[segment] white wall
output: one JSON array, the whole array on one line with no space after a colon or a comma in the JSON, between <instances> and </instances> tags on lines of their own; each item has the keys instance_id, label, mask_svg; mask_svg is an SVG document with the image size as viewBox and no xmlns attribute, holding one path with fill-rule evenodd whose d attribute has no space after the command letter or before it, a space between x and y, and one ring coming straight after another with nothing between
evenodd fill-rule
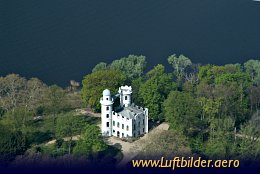
<instances>
[{"instance_id":1,"label":"white wall","mask_svg":"<svg viewBox=\"0 0 260 174\"><path fill-rule=\"evenodd\" d=\"M113 136L116 136L117 138L117 131L121 132L120 133L119 137L122 138L122 133L124 133L124 137L127 137L127 135L130 137L132 137L132 119L127 119L125 116L123 119L121 114L118 115L115 111L114 113L116 114L112 114L112 124L113 126L113 121L115 121L115 125L112 128L112 132ZM122 124L124 124L124 129L122 129ZM127 126L129 126L129 130L127 132ZM119 128L117 127L117 123L119 123ZM113 131L114 129L114 133Z\"/></svg>"}]
</instances>

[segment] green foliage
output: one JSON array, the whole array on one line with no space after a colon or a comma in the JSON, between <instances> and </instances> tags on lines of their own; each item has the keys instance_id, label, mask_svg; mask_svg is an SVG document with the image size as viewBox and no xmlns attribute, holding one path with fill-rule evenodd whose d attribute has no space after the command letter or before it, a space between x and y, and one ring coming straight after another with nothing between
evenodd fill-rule
<instances>
[{"instance_id":1,"label":"green foliage","mask_svg":"<svg viewBox=\"0 0 260 174\"><path fill-rule=\"evenodd\" d=\"M88 125L85 130L85 131L80 138L80 139L77 143L73 151L74 154L77 155L84 156L95 155L106 150L108 147L103 141L101 136L100 131L95 125Z\"/></svg>"},{"instance_id":2,"label":"green foliage","mask_svg":"<svg viewBox=\"0 0 260 174\"><path fill-rule=\"evenodd\" d=\"M140 77L138 78L133 80L131 85L134 92L132 94L132 99L135 104L139 106L143 104L143 100L140 94L140 90L141 86L144 82L144 79Z\"/></svg>"},{"instance_id":3,"label":"green foliage","mask_svg":"<svg viewBox=\"0 0 260 174\"><path fill-rule=\"evenodd\" d=\"M248 123L241 126L240 137L242 136L242 138L240 138L240 146L239 150L240 156L242 159L249 160L259 160L260 158L260 144L259 140L260 134L260 129L253 123Z\"/></svg>"},{"instance_id":4,"label":"green foliage","mask_svg":"<svg viewBox=\"0 0 260 174\"><path fill-rule=\"evenodd\" d=\"M6 163L8 159L9 160L14 159L16 155L21 155L26 150L27 146L26 139L22 132L20 131L12 130L5 126L1 124L0 125L0 161L5 161Z\"/></svg>"},{"instance_id":5,"label":"green foliage","mask_svg":"<svg viewBox=\"0 0 260 174\"><path fill-rule=\"evenodd\" d=\"M102 97L102 93L104 89L109 89L112 93L116 93L118 89L119 86L123 85L124 82L126 78L123 74L123 73L117 70L107 69L109 70L101 70L90 74L85 76L83 82L82 80L83 87L81 92L84 103L89 106L95 111L100 111L100 98Z\"/></svg>"},{"instance_id":6,"label":"green foliage","mask_svg":"<svg viewBox=\"0 0 260 174\"><path fill-rule=\"evenodd\" d=\"M131 80L130 81L141 76L143 73L146 67L146 60L145 56L143 56L129 55L128 57L124 57L118 60L114 60L111 64L110 67L112 69L118 70L122 72L126 75L127 79Z\"/></svg>"},{"instance_id":7,"label":"green foliage","mask_svg":"<svg viewBox=\"0 0 260 174\"><path fill-rule=\"evenodd\" d=\"M64 90L60 87L56 85L53 85L49 87L48 96L48 106L53 114L56 114L60 112L64 105L64 102L65 94Z\"/></svg>"},{"instance_id":8,"label":"green foliage","mask_svg":"<svg viewBox=\"0 0 260 174\"><path fill-rule=\"evenodd\" d=\"M92 73L98 71L102 70L106 70L107 68L107 63L103 62L98 63L92 70Z\"/></svg>"},{"instance_id":9,"label":"green foliage","mask_svg":"<svg viewBox=\"0 0 260 174\"><path fill-rule=\"evenodd\" d=\"M181 155L183 156L188 155L186 156L191 155L191 151L188 147L188 143L185 136L184 136L176 131L170 130L167 131L163 130L165 131L151 133L149 136L142 144L144 147L142 151L141 153L140 151L140 156L143 158L148 157L146 158L151 158L151 156L157 157L161 157L161 156L165 157L169 157Z\"/></svg>"},{"instance_id":10,"label":"green foliage","mask_svg":"<svg viewBox=\"0 0 260 174\"><path fill-rule=\"evenodd\" d=\"M212 120L210 127L210 138L206 145L205 153L209 158L214 159L229 159L237 155L237 145L235 141L234 140L235 135L234 134L234 128L235 122L232 118L228 117L229 118L220 119L216 119Z\"/></svg>"},{"instance_id":11,"label":"green foliage","mask_svg":"<svg viewBox=\"0 0 260 174\"><path fill-rule=\"evenodd\" d=\"M56 121L57 122L56 129L56 136L60 138L67 137L71 137L74 135L82 134L81 133L82 129L87 125L87 123L83 116L76 116L71 113L66 113L68 114L62 114L59 116L58 117Z\"/></svg>"},{"instance_id":12,"label":"green foliage","mask_svg":"<svg viewBox=\"0 0 260 174\"><path fill-rule=\"evenodd\" d=\"M219 76L215 78L215 84L218 84L229 85L233 83L236 83L237 86L243 85L242 86L243 89L247 89L251 84L251 80L249 74L247 73L242 72L238 72L236 73L226 73Z\"/></svg>"},{"instance_id":13,"label":"green foliage","mask_svg":"<svg viewBox=\"0 0 260 174\"><path fill-rule=\"evenodd\" d=\"M140 87L139 94L143 101L144 106L148 108L149 110L149 118L155 120L159 120L163 119L163 116L161 115L162 111L162 105L163 101L167 98L168 93L173 89L175 88L175 84L172 82L172 78L170 74L165 73L165 69L163 65L160 64L154 67L154 68L146 74L146 79L147 79Z\"/></svg>"},{"instance_id":14,"label":"green foliage","mask_svg":"<svg viewBox=\"0 0 260 174\"><path fill-rule=\"evenodd\" d=\"M181 83L183 77L186 69L190 66L192 65L192 64L191 60L187 57L183 55L178 56L174 54L168 57L168 63L172 66L174 70L174 74L177 76L177 80L178 84Z\"/></svg>"},{"instance_id":15,"label":"green foliage","mask_svg":"<svg viewBox=\"0 0 260 174\"><path fill-rule=\"evenodd\" d=\"M201 131L201 127L203 126L203 122L199 120L199 116L201 112L199 104L189 93L187 93L176 91L171 91L167 99L165 101L163 105L164 107L164 112L166 119L169 123L172 129L174 129L185 134L185 135L192 136L196 135L197 133Z\"/></svg>"},{"instance_id":16,"label":"green foliage","mask_svg":"<svg viewBox=\"0 0 260 174\"><path fill-rule=\"evenodd\" d=\"M27 109L23 107L21 108L16 108L11 111L6 112L1 121L4 125L8 126L10 129L15 130L20 130L24 132L26 132L26 129L28 125L28 123L33 117L33 113L26 110Z\"/></svg>"},{"instance_id":17,"label":"green foliage","mask_svg":"<svg viewBox=\"0 0 260 174\"><path fill-rule=\"evenodd\" d=\"M251 60L253 59L249 60L245 63L244 62L244 66L246 70L250 75L254 84L259 85L260 83L260 61L258 60Z\"/></svg>"},{"instance_id":18,"label":"green foliage","mask_svg":"<svg viewBox=\"0 0 260 174\"><path fill-rule=\"evenodd\" d=\"M76 119L75 116L69 113L70 114L63 115L57 118L56 132L56 136L59 138L61 138L65 137L69 138L68 147L68 152L70 155L71 151L71 146L73 135L77 135L81 133L82 129L86 126L86 121L85 123L84 119Z\"/></svg>"}]
</instances>

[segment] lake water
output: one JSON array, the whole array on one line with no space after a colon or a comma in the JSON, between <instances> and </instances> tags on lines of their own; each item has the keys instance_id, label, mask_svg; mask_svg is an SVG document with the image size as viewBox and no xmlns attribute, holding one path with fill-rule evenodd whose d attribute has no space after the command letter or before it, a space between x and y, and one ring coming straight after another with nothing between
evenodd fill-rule
<instances>
[{"instance_id":1,"label":"lake water","mask_svg":"<svg viewBox=\"0 0 260 174\"><path fill-rule=\"evenodd\" d=\"M12 72L20 74L29 78L35 76L50 84L56 83L65 86L70 79L81 80L84 75L90 72L94 65L101 61L110 62L114 59L133 54L141 54L147 57L149 68L159 63L167 64L167 56L174 53L187 55L194 62L218 64L233 63L241 63L250 58L260 58L260 3L249 0L102 0L16 0L0 0L0 75L2 76Z\"/></svg>"}]
</instances>

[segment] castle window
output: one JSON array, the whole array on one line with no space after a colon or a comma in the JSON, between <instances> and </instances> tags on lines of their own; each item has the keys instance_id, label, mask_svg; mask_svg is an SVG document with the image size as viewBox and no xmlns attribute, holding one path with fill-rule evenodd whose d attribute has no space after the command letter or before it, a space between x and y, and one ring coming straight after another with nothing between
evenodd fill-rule
<instances>
[{"instance_id":1,"label":"castle window","mask_svg":"<svg viewBox=\"0 0 260 174\"><path fill-rule=\"evenodd\" d=\"M108 100L108 98L105 99Z\"/></svg>"},{"instance_id":2,"label":"castle window","mask_svg":"<svg viewBox=\"0 0 260 174\"><path fill-rule=\"evenodd\" d=\"M120 127L120 123L118 121L117 123L117 127L119 128Z\"/></svg>"},{"instance_id":3,"label":"castle window","mask_svg":"<svg viewBox=\"0 0 260 174\"><path fill-rule=\"evenodd\" d=\"M107 113L106 118L109 118L109 114L108 115Z\"/></svg>"},{"instance_id":4,"label":"castle window","mask_svg":"<svg viewBox=\"0 0 260 174\"><path fill-rule=\"evenodd\" d=\"M109 109L108 105L106 108L107 112Z\"/></svg>"},{"instance_id":5,"label":"castle window","mask_svg":"<svg viewBox=\"0 0 260 174\"><path fill-rule=\"evenodd\" d=\"M122 137L124 137L124 133L122 133Z\"/></svg>"},{"instance_id":6,"label":"castle window","mask_svg":"<svg viewBox=\"0 0 260 174\"><path fill-rule=\"evenodd\" d=\"M122 116L122 119L124 119L124 116Z\"/></svg>"},{"instance_id":7,"label":"castle window","mask_svg":"<svg viewBox=\"0 0 260 174\"><path fill-rule=\"evenodd\" d=\"M129 130L129 126L127 124L126 129L128 132Z\"/></svg>"},{"instance_id":8,"label":"castle window","mask_svg":"<svg viewBox=\"0 0 260 174\"><path fill-rule=\"evenodd\" d=\"M122 129L124 129L124 124L122 124Z\"/></svg>"},{"instance_id":9,"label":"castle window","mask_svg":"<svg viewBox=\"0 0 260 174\"><path fill-rule=\"evenodd\" d=\"M125 96L125 100L127 100L127 96Z\"/></svg>"},{"instance_id":10,"label":"castle window","mask_svg":"<svg viewBox=\"0 0 260 174\"><path fill-rule=\"evenodd\" d=\"M113 133L115 133L115 130L113 130Z\"/></svg>"},{"instance_id":11,"label":"castle window","mask_svg":"<svg viewBox=\"0 0 260 174\"><path fill-rule=\"evenodd\" d=\"M109 122L107 122L107 127L109 127Z\"/></svg>"},{"instance_id":12,"label":"castle window","mask_svg":"<svg viewBox=\"0 0 260 174\"><path fill-rule=\"evenodd\" d=\"M115 121L113 121L113 126L115 126Z\"/></svg>"}]
</instances>

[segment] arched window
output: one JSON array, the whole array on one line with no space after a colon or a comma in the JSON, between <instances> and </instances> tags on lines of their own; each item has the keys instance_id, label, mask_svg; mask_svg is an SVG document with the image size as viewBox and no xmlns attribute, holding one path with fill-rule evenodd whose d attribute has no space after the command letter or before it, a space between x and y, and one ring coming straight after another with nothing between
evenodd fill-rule
<instances>
[{"instance_id":1,"label":"arched window","mask_svg":"<svg viewBox=\"0 0 260 174\"><path fill-rule=\"evenodd\" d=\"M127 124L126 129L128 132L129 130L129 126Z\"/></svg>"},{"instance_id":2,"label":"arched window","mask_svg":"<svg viewBox=\"0 0 260 174\"><path fill-rule=\"evenodd\" d=\"M107 106L106 108L107 112L109 110L109 106Z\"/></svg>"},{"instance_id":3,"label":"arched window","mask_svg":"<svg viewBox=\"0 0 260 174\"><path fill-rule=\"evenodd\" d=\"M125 100L127 100L127 96L125 96Z\"/></svg>"}]
</instances>

